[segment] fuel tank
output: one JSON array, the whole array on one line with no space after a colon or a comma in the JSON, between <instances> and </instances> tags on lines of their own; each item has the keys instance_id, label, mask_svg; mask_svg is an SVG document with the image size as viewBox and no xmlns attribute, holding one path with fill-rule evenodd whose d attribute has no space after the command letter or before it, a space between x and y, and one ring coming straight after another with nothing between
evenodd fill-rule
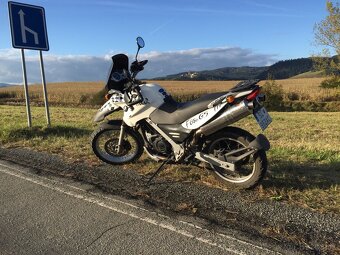
<instances>
[{"instance_id":1,"label":"fuel tank","mask_svg":"<svg viewBox=\"0 0 340 255\"><path fill-rule=\"evenodd\" d=\"M123 121L129 126L135 126L138 121L148 118L152 112L159 108L164 102L164 99L169 95L166 90L157 84L140 84L141 92L142 96L143 94L144 102L133 106L133 109L130 109L124 113Z\"/></svg>"},{"instance_id":2,"label":"fuel tank","mask_svg":"<svg viewBox=\"0 0 340 255\"><path fill-rule=\"evenodd\" d=\"M141 87L141 91L144 98L147 101L152 105L154 105L157 107L164 103L164 99L169 95L166 90L157 84L143 84Z\"/></svg>"}]
</instances>

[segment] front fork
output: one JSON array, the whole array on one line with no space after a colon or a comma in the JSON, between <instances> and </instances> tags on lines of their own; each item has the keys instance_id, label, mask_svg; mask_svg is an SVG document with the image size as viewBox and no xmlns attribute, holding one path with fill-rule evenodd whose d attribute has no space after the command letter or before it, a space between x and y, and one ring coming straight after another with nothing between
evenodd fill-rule
<instances>
[{"instance_id":1,"label":"front fork","mask_svg":"<svg viewBox=\"0 0 340 255\"><path fill-rule=\"evenodd\" d=\"M118 154L121 153L123 148L122 149L123 141L125 134L126 125L123 121L120 129L120 133L117 148L116 146L116 150Z\"/></svg>"}]
</instances>

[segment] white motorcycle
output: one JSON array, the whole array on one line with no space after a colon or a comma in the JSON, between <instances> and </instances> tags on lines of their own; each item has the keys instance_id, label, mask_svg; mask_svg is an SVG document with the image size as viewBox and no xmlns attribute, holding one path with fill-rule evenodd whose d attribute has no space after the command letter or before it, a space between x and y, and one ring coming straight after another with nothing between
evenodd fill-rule
<instances>
[{"instance_id":1,"label":"white motorcycle","mask_svg":"<svg viewBox=\"0 0 340 255\"><path fill-rule=\"evenodd\" d=\"M107 102L99 109L94 118L94 122L101 122L107 116L119 110L123 110L123 120L110 120L101 124L97 130L92 133L92 148L97 157L107 163L117 165L137 161L144 151L153 159L163 162L150 178L150 182L167 163L177 163L198 165L202 163L215 173L220 181L241 188L247 188L254 187L264 177L267 167L266 151L271 147L265 135L259 134L256 138L245 130L229 126L252 113L262 129L265 130L272 120L261 103L266 98L260 91L257 81L243 81L228 91L204 95L200 98L191 102L177 103L165 89L156 84L144 83L136 79L136 75L143 70L147 60L137 61L139 50L144 47L144 40L138 36L137 41L138 48L135 61L128 67L128 57L122 53L112 57L113 61L106 86L108 92L106 96Z\"/></svg>"}]
</instances>

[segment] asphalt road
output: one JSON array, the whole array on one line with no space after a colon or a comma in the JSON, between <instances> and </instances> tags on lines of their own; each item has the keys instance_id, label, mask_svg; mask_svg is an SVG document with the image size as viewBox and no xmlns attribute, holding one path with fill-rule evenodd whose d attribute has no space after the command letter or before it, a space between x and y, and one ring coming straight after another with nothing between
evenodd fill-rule
<instances>
[{"instance_id":1,"label":"asphalt road","mask_svg":"<svg viewBox=\"0 0 340 255\"><path fill-rule=\"evenodd\" d=\"M33 173L30 169L0 160L0 254L161 254L297 254L297 253L267 244L255 242L238 233L222 234L212 230L205 229L203 223L198 219L181 216L168 216L148 210L139 203L99 192L93 186L76 182L66 179L48 176L40 176Z\"/></svg>"}]
</instances>

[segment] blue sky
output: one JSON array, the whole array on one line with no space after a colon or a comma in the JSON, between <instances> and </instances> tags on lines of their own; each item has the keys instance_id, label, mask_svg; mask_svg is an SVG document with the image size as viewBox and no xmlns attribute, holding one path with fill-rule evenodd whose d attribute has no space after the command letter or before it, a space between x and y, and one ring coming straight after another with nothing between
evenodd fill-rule
<instances>
[{"instance_id":1,"label":"blue sky","mask_svg":"<svg viewBox=\"0 0 340 255\"><path fill-rule=\"evenodd\" d=\"M134 55L136 48L135 39L138 34L146 40L146 46L142 51L142 57L151 59L144 73L144 78L191 70L201 70L229 66L239 66L248 65L255 66L268 65L278 60L303 57L307 57L318 50L313 45L313 26L327 15L324 0L184 0L161 1L149 0L54 0L31 0L26 3L45 7L50 47L50 52L45 52L47 80L52 81L81 80L104 80L109 64L109 55L122 52ZM8 16L7 1L0 0L0 24L1 28L0 53L0 66L7 69L0 71L0 82L21 82L20 51L12 49ZM37 52L28 51L28 67L31 72L31 82L36 82L38 69L35 64Z\"/></svg>"}]
</instances>

